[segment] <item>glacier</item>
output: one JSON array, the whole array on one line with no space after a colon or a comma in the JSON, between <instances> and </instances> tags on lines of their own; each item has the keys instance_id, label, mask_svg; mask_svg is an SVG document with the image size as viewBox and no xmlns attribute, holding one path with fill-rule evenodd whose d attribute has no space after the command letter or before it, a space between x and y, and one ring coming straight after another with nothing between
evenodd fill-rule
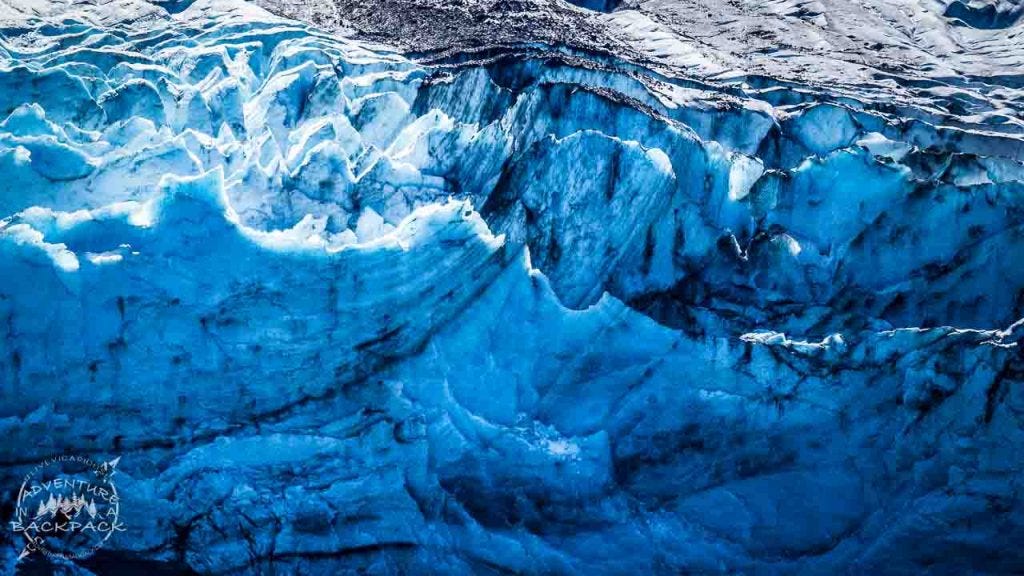
<instances>
[{"instance_id":1,"label":"glacier","mask_svg":"<svg viewBox=\"0 0 1024 576\"><path fill-rule=\"evenodd\" d=\"M997 56L987 69L971 69L980 52L952 49L933 33L924 41L947 48L965 72L923 66L919 77L869 74L825 49L829 23L853 18L834 2L764 4L785 25L826 39L792 56L734 54L732 26L697 50L676 31L694 2L581 2L516 13L528 24L550 20L580 33L569 43L541 24L517 43L435 45L445 28L403 30L416 50L380 32L404 17L414 28L421 13L343 11L346 3L221 0L93 2L9 0L0 9L0 514L8 521L21 477L54 453L120 459L116 477L125 529L83 561L19 556L20 544L6 527L0 533L3 573L118 574L1010 574L1024 572L1024 358L1024 124L1021 119L1020 3L909 3ZM473 4L453 17L495 27Z\"/></svg>"}]
</instances>

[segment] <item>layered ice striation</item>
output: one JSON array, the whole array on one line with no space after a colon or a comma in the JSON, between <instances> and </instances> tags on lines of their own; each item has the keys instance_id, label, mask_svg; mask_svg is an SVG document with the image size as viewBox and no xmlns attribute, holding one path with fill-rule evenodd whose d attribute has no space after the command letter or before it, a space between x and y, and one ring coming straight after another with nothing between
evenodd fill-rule
<instances>
[{"instance_id":1,"label":"layered ice striation","mask_svg":"<svg viewBox=\"0 0 1024 576\"><path fill-rule=\"evenodd\" d=\"M726 87L660 74L610 56L573 49L525 47L416 62L386 48L338 37L233 0L85 5L18 1L8 6L0 49L0 386L0 481L12 490L29 468L53 453L122 458L117 475L125 528L91 559L59 568L73 574L153 573L892 574L1016 573L1024 569L1022 330L1024 275L1024 131L1014 111L973 117L770 81ZM13 572L17 550L9 540L1 558Z\"/></svg>"}]
</instances>

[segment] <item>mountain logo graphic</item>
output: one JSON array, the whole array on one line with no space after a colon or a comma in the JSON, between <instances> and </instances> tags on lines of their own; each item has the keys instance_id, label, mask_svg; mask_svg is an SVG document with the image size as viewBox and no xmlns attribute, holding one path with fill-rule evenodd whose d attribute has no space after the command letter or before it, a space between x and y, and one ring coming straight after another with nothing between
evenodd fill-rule
<instances>
[{"instance_id":1,"label":"mountain logo graphic","mask_svg":"<svg viewBox=\"0 0 1024 576\"><path fill-rule=\"evenodd\" d=\"M69 499L61 495L56 497L51 493L45 502L41 501L34 519L45 518L48 514L50 518L57 518L58 512L69 518L77 517L83 510L88 513L90 518L95 518L97 514L97 510L94 499L86 500L77 493Z\"/></svg>"},{"instance_id":2,"label":"mountain logo graphic","mask_svg":"<svg viewBox=\"0 0 1024 576\"><path fill-rule=\"evenodd\" d=\"M113 478L120 458L98 464L87 457L62 456L49 459L34 467L25 477L16 497L15 518L9 523L21 550L18 561L36 552L71 560L88 558L114 534L125 530L120 519L121 503Z\"/></svg>"}]
</instances>

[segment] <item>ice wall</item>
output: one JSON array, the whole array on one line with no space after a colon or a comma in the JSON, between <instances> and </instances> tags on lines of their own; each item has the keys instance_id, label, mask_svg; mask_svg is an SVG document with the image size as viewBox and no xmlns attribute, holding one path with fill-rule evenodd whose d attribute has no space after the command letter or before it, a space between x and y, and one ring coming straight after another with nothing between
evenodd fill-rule
<instances>
[{"instance_id":1,"label":"ice wall","mask_svg":"<svg viewBox=\"0 0 1024 576\"><path fill-rule=\"evenodd\" d=\"M1020 353L1023 153L1020 134L947 125L939 118L775 86L732 92L667 78L595 54L505 54L483 61L418 64L384 48L334 37L236 1L54 7L4 30L0 53L0 432L0 482L12 486L35 461L58 452L122 457L118 475L126 528L91 559L67 570L81 574L133 569L180 572L636 574L1012 573L1024 568L1021 481L1024 402ZM16 547L4 540L3 565L13 571Z\"/></svg>"}]
</instances>

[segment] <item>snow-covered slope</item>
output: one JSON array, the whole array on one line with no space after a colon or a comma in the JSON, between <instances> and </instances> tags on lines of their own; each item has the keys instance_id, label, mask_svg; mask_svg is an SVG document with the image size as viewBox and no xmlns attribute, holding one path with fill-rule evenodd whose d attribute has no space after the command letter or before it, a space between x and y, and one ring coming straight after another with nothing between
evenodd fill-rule
<instances>
[{"instance_id":1,"label":"snow-covered slope","mask_svg":"<svg viewBox=\"0 0 1024 576\"><path fill-rule=\"evenodd\" d=\"M1024 38L1024 4L1018 0L854 0L772 0L767 2L712 0L628 0L620 2L578 1L579 8L561 0L466 0L459 2L425 2L421 0L256 0L268 9L352 34L396 44L411 52L433 56L457 54L460 59L484 57L509 47L559 45L628 61L677 77L687 77L730 89L779 85L892 106L911 105L964 122L1020 133L1022 42Z\"/></svg>"},{"instance_id":2,"label":"snow-covered slope","mask_svg":"<svg viewBox=\"0 0 1024 576\"><path fill-rule=\"evenodd\" d=\"M16 0L3 4L0 65L0 485L13 487L37 461L55 453L121 458L117 476L125 529L73 572L323 573L728 574L1006 574L1024 571L1022 486L1024 395L1017 320L1024 315L1024 149L1013 40L1020 28L1011 2L986 10L904 3L897 7L722 3L701 46L679 28L695 4L648 2L599 12L566 5L518 5L523 22L571 23L583 32L571 43L543 26L522 42L454 36L450 46L432 45L420 22L455 3L374 17L405 20L407 39L424 39L416 58L282 18L242 1L81 3ZM940 64L883 80L856 66L880 67L883 55L840 55L839 30L865 35L898 12L914 23L930 13L961 21L899 50L923 49ZM759 53L727 11L742 11L748 24L773 13L793 36L818 28L824 45L799 44L798 55ZM344 4L305 3L297 7L377 40ZM516 5L479 20L469 2L458 17L496 28ZM18 548L3 546L4 571L13 571Z\"/></svg>"}]
</instances>

